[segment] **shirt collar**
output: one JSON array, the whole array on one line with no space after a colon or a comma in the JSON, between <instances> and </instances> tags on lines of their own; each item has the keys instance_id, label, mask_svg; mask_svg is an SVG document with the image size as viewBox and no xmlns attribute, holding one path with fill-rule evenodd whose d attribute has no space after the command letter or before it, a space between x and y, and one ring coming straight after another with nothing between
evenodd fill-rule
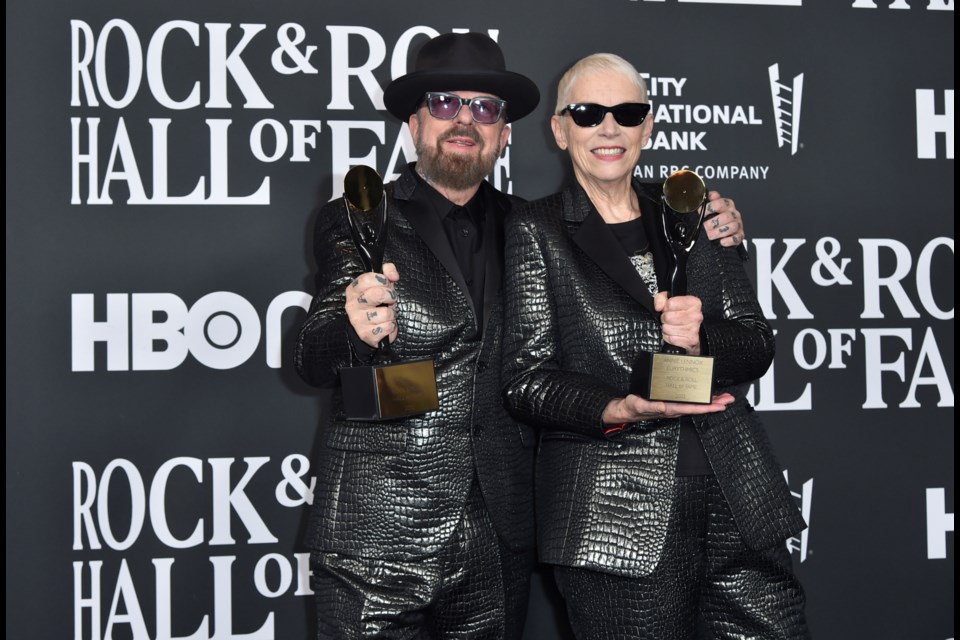
<instances>
[{"instance_id":1,"label":"shirt collar","mask_svg":"<svg viewBox=\"0 0 960 640\"><path fill-rule=\"evenodd\" d=\"M420 199L437 213L441 221L461 207L446 198L423 178L420 174L414 171L415 178L422 189L417 189L415 199ZM475 224L480 225L484 219L485 205L484 190L482 184L478 191L463 207L468 213Z\"/></svg>"}]
</instances>

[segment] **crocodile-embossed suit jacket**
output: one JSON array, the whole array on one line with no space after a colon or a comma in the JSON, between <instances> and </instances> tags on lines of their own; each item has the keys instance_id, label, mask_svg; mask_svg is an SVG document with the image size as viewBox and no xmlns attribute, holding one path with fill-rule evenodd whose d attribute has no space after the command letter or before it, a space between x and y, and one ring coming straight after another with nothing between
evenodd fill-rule
<instances>
[{"instance_id":1,"label":"crocodile-embossed suit jacket","mask_svg":"<svg viewBox=\"0 0 960 640\"><path fill-rule=\"evenodd\" d=\"M560 193L519 207L508 222L505 275L505 390L510 411L539 429L541 434L536 473L537 530L540 560L549 563L587 568L629 576L647 575L656 567L668 527L678 446L678 419L636 423L613 439L602 436L601 414L610 400L627 395L633 359L640 350L659 351L662 331L645 284L581 187L577 184ZM730 391L738 400L724 412L692 417L708 458L746 544L756 549L773 547L805 527L759 420L743 396L746 383L763 375L774 356L774 335L760 308L737 251L724 249L701 236L688 259L688 294L701 298L704 318L700 336L705 355L714 356L715 392ZM659 208L661 187L634 181L661 285L672 261Z\"/></svg>"},{"instance_id":2,"label":"crocodile-embossed suit jacket","mask_svg":"<svg viewBox=\"0 0 960 640\"><path fill-rule=\"evenodd\" d=\"M503 219L520 199L502 194L484 181L486 202L494 202L497 216L486 215L484 248L487 252L482 335L477 335L477 322L464 280L451 247L434 213L406 206L418 185L412 163L387 190L387 239L384 262L394 262L399 272L397 313L399 333L393 345L400 358L434 358L440 409L423 415L383 422L355 422L343 419L338 368L361 364L348 339L344 288L364 270L351 242L343 201L331 201L320 211L315 230L316 294L298 338L295 357L297 372L310 384L335 388L329 420L321 431L314 506L306 541L311 548L335 553L408 560L431 555L450 537L462 514L474 474L478 477L482 494L498 534L513 550L531 549L534 543L533 498L533 459L535 439L531 428L516 421L507 412L501 396L502 299Z\"/></svg>"}]
</instances>

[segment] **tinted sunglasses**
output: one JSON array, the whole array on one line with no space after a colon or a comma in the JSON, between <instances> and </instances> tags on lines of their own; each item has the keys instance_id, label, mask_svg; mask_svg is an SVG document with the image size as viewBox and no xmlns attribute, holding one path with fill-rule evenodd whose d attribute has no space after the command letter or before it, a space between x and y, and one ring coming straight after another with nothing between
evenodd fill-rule
<instances>
[{"instance_id":1,"label":"tinted sunglasses","mask_svg":"<svg viewBox=\"0 0 960 640\"><path fill-rule=\"evenodd\" d=\"M608 113L612 113L617 123L626 127L635 127L642 123L651 109L651 105L647 103L623 103L612 107L591 103L577 103L568 105L560 111L560 115L569 114L577 126L584 127L594 127L599 125Z\"/></svg>"},{"instance_id":2,"label":"tinted sunglasses","mask_svg":"<svg viewBox=\"0 0 960 640\"><path fill-rule=\"evenodd\" d=\"M462 106L467 105L475 122L482 124L493 124L499 121L505 111L506 101L491 97L478 97L467 99L453 94L441 92L427 92L424 101L430 114L437 119L446 120L451 120L457 117Z\"/></svg>"}]
</instances>

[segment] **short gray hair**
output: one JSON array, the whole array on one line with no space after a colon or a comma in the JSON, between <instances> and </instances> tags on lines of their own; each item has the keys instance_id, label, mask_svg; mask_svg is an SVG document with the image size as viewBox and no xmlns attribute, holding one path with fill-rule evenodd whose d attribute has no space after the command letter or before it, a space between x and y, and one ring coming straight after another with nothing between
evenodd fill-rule
<instances>
[{"instance_id":1,"label":"short gray hair","mask_svg":"<svg viewBox=\"0 0 960 640\"><path fill-rule=\"evenodd\" d=\"M646 82L633 65L623 58L615 54L607 53L596 53L581 59L566 71L560 80L558 86L557 104L555 113L559 115L561 110L569 104L569 94L576 81L585 75L598 72L608 72L619 73L635 83L641 91L642 99L646 102L648 93Z\"/></svg>"}]
</instances>

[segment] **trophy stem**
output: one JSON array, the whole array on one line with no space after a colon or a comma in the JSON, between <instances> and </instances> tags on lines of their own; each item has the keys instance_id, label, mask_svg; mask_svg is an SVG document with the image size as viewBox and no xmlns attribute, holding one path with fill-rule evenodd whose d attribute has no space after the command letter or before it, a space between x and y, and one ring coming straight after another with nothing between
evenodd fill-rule
<instances>
[{"instance_id":1,"label":"trophy stem","mask_svg":"<svg viewBox=\"0 0 960 640\"><path fill-rule=\"evenodd\" d=\"M672 240L671 244L674 250L675 265L671 275L670 296L681 296L686 295L687 289L687 280L686 271L688 254L683 249L683 244L675 236L671 234L670 228L666 226L668 222L666 214L664 211L664 223L667 230L668 235ZM660 353L678 355L686 355L686 350L684 348L662 341ZM673 233L679 233L675 228Z\"/></svg>"},{"instance_id":2,"label":"trophy stem","mask_svg":"<svg viewBox=\"0 0 960 640\"><path fill-rule=\"evenodd\" d=\"M376 364L386 364L400 361L399 357L392 347L388 337L384 337L379 343L373 356L373 362Z\"/></svg>"},{"instance_id":3,"label":"trophy stem","mask_svg":"<svg viewBox=\"0 0 960 640\"><path fill-rule=\"evenodd\" d=\"M684 348L664 342L663 342L661 346L660 353L666 354L679 355L687 355L687 351Z\"/></svg>"}]
</instances>

